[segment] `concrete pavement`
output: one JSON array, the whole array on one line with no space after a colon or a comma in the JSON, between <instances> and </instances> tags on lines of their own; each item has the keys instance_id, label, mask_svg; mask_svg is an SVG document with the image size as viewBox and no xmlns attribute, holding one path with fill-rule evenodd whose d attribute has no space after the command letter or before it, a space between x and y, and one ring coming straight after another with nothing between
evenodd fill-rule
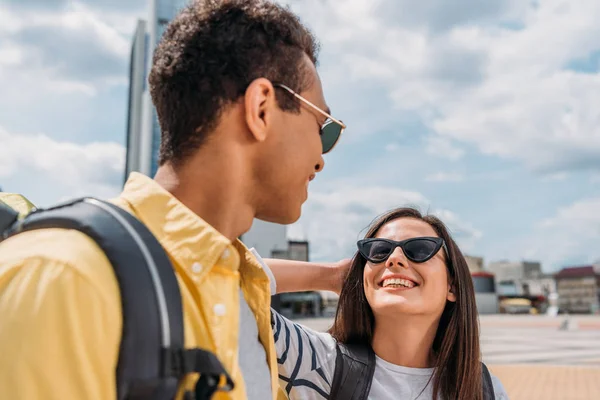
<instances>
[{"instance_id":1,"label":"concrete pavement","mask_svg":"<svg viewBox=\"0 0 600 400\"><path fill-rule=\"evenodd\" d=\"M600 367L560 366L534 364L524 365L489 365L491 372L501 380L511 400L600 400Z\"/></svg>"},{"instance_id":2,"label":"concrete pavement","mask_svg":"<svg viewBox=\"0 0 600 400\"><path fill-rule=\"evenodd\" d=\"M541 316L486 315L480 317L482 355L493 374L501 380L511 400L600 400L600 316L572 316L566 324L564 316L553 317ZM319 331L326 331L332 322L331 318L297 320L301 323Z\"/></svg>"}]
</instances>

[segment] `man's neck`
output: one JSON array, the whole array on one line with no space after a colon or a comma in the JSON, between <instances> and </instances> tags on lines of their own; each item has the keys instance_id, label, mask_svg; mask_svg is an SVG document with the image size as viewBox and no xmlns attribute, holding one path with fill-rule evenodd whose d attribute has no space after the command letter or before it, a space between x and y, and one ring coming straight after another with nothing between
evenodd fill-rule
<instances>
[{"instance_id":1,"label":"man's neck","mask_svg":"<svg viewBox=\"0 0 600 400\"><path fill-rule=\"evenodd\" d=\"M235 158L221 153L219 158L215 153L206 152L206 156L198 157L181 167L176 168L168 164L161 166L156 173L155 181L197 215L230 240L234 241L250 229L255 215L255 210L247 199L246 187L247 182L239 172L244 170L241 165L237 165Z\"/></svg>"},{"instance_id":2,"label":"man's neck","mask_svg":"<svg viewBox=\"0 0 600 400\"><path fill-rule=\"evenodd\" d=\"M432 347L433 343L439 323L439 320L432 321L431 318L420 316L397 316L387 318L385 317L377 318L372 344L372 348L379 357L393 364L407 367L418 368L428 368L434 366L434 359L432 353Z\"/></svg>"}]
</instances>

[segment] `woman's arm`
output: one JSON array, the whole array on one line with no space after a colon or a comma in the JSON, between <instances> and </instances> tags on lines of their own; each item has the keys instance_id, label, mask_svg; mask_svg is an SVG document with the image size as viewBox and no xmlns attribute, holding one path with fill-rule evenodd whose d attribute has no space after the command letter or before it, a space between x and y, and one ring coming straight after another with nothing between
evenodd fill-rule
<instances>
[{"instance_id":1,"label":"woman's arm","mask_svg":"<svg viewBox=\"0 0 600 400\"><path fill-rule=\"evenodd\" d=\"M275 278L276 283L277 293L319 290L325 290L332 291L339 294L344 280L350 265L351 260L347 259L331 263L320 263L275 259L262 259L271 270Z\"/></svg>"}]
</instances>

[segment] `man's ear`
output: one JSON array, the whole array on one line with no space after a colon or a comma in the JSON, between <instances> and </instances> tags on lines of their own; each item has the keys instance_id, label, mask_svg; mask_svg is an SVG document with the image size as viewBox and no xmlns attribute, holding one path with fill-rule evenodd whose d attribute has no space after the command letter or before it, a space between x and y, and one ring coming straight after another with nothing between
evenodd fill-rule
<instances>
[{"instance_id":1,"label":"man's ear","mask_svg":"<svg viewBox=\"0 0 600 400\"><path fill-rule=\"evenodd\" d=\"M270 81L264 78L259 78L250 83L246 90L244 98L245 108L245 117L249 130L256 140L260 142L266 140L268 133L268 128L272 121L273 108L276 104L275 91L274 87Z\"/></svg>"},{"instance_id":2,"label":"man's ear","mask_svg":"<svg viewBox=\"0 0 600 400\"><path fill-rule=\"evenodd\" d=\"M457 298L456 297L455 288L453 285L449 284L448 285L448 290L447 297L447 301L454 302L456 302Z\"/></svg>"}]
</instances>

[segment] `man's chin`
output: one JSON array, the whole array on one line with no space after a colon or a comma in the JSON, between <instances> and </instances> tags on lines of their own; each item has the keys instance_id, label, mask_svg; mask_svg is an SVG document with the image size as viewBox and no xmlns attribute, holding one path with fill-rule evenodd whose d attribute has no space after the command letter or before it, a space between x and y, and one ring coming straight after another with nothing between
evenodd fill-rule
<instances>
[{"instance_id":1,"label":"man's chin","mask_svg":"<svg viewBox=\"0 0 600 400\"><path fill-rule=\"evenodd\" d=\"M301 211L299 208L298 211L293 212L271 213L259 214L255 217L261 221L279 224L286 225L292 224L298 221L301 215Z\"/></svg>"}]
</instances>

